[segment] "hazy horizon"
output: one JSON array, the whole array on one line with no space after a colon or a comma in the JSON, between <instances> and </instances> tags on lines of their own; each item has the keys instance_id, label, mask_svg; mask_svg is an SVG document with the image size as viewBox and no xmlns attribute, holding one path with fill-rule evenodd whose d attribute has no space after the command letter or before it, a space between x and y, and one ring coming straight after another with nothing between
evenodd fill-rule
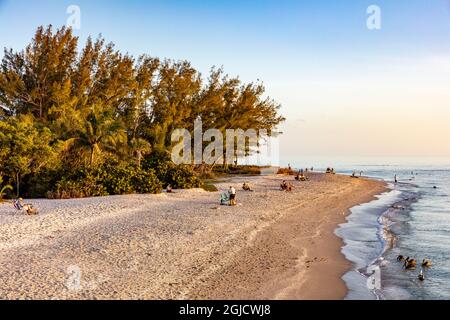
<instances>
[{"instance_id":1,"label":"hazy horizon","mask_svg":"<svg viewBox=\"0 0 450 320\"><path fill-rule=\"evenodd\" d=\"M144 53L159 57L188 60L205 75L212 65L221 66L231 75L238 75L245 81L262 80L266 86L268 95L283 105L281 112L288 119L281 128L281 161L286 162L303 157L346 157L350 159L369 157L405 157L450 158L449 130L450 114L450 2L442 0L431 1L364 1L354 2L316 1L308 3L293 1L216 1L205 7L201 1L130 1L126 3L103 1L50 1L0 0L0 46L20 50L29 42L38 26L52 24L56 27L64 25L68 17L66 10L69 5L78 5L81 10L81 30L74 30L83 43L89 35L95 36L101 33L107 40L115 43L119 49L137 56ZM381 30L369 30L366 25L368 6L374 4L381 8Z\"/></svg>"}]
</instances>

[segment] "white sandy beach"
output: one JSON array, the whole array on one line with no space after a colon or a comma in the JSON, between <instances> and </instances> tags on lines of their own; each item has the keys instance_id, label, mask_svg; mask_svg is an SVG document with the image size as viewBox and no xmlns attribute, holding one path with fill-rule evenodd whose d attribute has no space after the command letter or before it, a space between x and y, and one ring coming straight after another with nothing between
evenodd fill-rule
<instances>
[{"instance_id":1,"label":"white sandy beach","mask_svg":"<svg viewBox=\"0 0 450 320\"><path fill-rule=\"evenodd\" d=\"M348 208L367 201L384 190L384 184L375 181L323 174L313 174L309 182L294 182L296 188L292 193L280 192L279 185L283 179L293 180L293 177L277 176L240 177L217 185L222 191L233 185L238 189L238 207L219 206L219 194L198 190L177 191L173 194L117 196L68 200L35 200L31 202L40 210L39 216L26 216L14 210L10 203L0 204L0 299L280 299L339 299L345 297L346 289L340 277L350 266L340 252L342 241L333 234L336 226L344 221ZM250 181L256 192L239 191L243 181Z\"/></svg>"}]
</instances>

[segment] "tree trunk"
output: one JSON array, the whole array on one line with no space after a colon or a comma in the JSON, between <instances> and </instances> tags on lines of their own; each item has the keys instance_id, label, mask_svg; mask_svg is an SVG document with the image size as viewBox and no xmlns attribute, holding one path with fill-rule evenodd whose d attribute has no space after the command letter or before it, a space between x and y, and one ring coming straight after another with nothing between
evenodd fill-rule
<instances>
[{"instance_id":1,"label":"tree trunk","mask_svg":"<svg viewBox=\"0 0 450 320\"><path fill-rule=\"evenodd\" d=\"M141 167L142 152L141 151L137 151L137 164L140 169Z\"/></svg>"},{"instance_id":2,"label":"tree trunk","mask_svg":"<svg viewBox=\"0 0 450 320\"><path fill-rule=\"evenodd\" d=\"M20 181L19 172L16 172L16 178L17 194L17 198L21 197L20 196Z\"/></svg>"},{"instance_id":3,"label":"tree trunk","mask_svg":"<svg viewBox=\"0 0 450 320\"><path fill-rule=\"evenodd\" d=\"M90 163L90 166L92 166L95 160L95 145L94 145L92 146L91 147Z\"/></svg>"}]
</instances>

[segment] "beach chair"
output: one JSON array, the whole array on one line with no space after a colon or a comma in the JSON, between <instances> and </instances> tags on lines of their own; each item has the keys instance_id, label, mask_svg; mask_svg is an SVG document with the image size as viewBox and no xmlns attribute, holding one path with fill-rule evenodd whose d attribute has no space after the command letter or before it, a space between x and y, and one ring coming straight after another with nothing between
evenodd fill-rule
<instances>
[{"instance_id":1,"label":"beach chair","mask_svg":"<svg viewBox=\"0 0 450 320\"><path fill-rule=\"evenodd\" d=\"M221 194L220 203L222 205L228 205L230 200L229 195L228 193L223 193Z\"/></svg>"},{"instance_id":2,"label":"beach chair","mask_svg":"<svg viewBox=\"0 0 450 320\"><path fill-rule=\"evenodd\" d=\"M13 200L13 204L15 209L19 211L21 211L23 208L22 203L21 205L20 199L15 199L17 200Z\"/></svg>"}]
</instances>

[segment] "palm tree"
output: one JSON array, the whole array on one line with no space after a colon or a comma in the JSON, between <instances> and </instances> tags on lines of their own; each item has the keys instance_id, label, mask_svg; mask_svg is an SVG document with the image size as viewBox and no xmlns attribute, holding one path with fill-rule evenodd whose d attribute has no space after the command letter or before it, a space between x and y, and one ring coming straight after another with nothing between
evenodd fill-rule
<instances>
[{"instance_id":1,"label":"palm tree","mask_svg":"<svg viewBox=\"0 0 450 320\"><path fill-rule=\"evenodd\" d=\"M0 201L2 200L4 195L7 189L8 190L13 190L13 187L9 185L6 185L2 187L1 186L3 183L3 177L0 176Z\"/></svg>"},{"instance_id":2,"label":"palm tree","mask_svg":"<svg viewBox=\"0 0 450 320\"><path fill-rule=\"evenodd\" d=\"M126 139L126 132L123 128L123 124L113 116L111 112L105 108L97 106L93 106L87 114L76 133L77 137L67 140L66 143L81 149L86 149L89 153L89 162L91 166L97 161L99 155L105 150L112 149L116 149L119 144L125 143Z\"/></svg>"},{"instance_id":3,"label":"palm tree","mask_svg":"<svg viewBox=\"0 0 450 320\"><path fill-rule=\"evenodd\" d=\"M130 146L134 157L135 155L136 157L136 163L140 168L143 155L150 153L152 149L150 143L144 139L140 138L136 138L131 141Z\"/></svg>"}]
</instances>

